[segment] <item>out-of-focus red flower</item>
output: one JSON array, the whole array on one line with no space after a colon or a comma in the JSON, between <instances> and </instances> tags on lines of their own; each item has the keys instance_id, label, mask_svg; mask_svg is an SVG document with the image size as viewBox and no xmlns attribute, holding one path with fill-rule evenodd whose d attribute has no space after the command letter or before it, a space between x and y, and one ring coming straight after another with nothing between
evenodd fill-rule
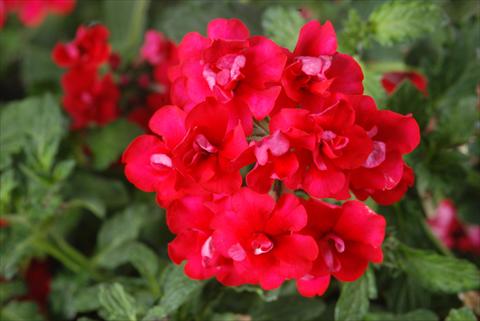
<instances>
[{"instance_id":1,"label":"out-of-focus red flower","mask_svg":"<svg viewBox=\"0 0 480 321\"><path fill-rule=\"evenodd\" d=\"M71 127L76 130L84 128L90 124L104 125L116 119L119 115L118 102L120 93L114 82L111 74L107 74L100 78L95 70L75 68L68 71L62 78L62 86L64 90L63 105L73 120Z\"/></svg>"},{"instance_id":2,"label":"out-of-focus red flower","mask_svg":"<svg viewBox=\"0 0 480 321\"><path fill-rule=\"evenodd\" d=\"M428 223L436 236L448 247L462 252L480 255L480 226L468 225L460 221L454 203L450 200L447 199L440 202L436 210L435 215L428 220Z\"/></svg>"},{"instance_id":3,"label":"out-of-focus red flower","mask_svg":"<svg viewBox=\"0 0 480 321\"><path fill-rule=\"evenodd\" d=\"M300 293L305 296L322 295L328 287L331 274L340 281L351 282L357 279L364 273L370 262L379 263L383 262L383 254L381 245L384 239L386 222L383 216L376 214L360 201L351 201L344 203L341 207L311 199L302 202L308 214L308 222L303 232L315 238L319 249L319 254L310 271L302 277L297 280L297 286Z\"/></svg>"},{"instance_id":4,"label":"out-of-focus red flower","mask_svg":"<svg viewBox=\"0 0 480 321\"><path fill-rule=\"evenodd\" d=\"M95 68L107 61L108 61L110 54L110 45L108 44L109 30L104 26L99 24L90 27L80 26L77 31L75 39L71 42L67 43L60 43L55 46L52 53L52 57L55 63L60 66L70 68L74 67L89 68Z\"/></svg>"},{"instance_id":5,"label":"out-of-focus red flower","mask_svg":"<svg viewBox=\"0 0 480 321\"><path fill-rule=\"evenodd\" d=\"M69 14L74 8L76 1L74 0L0 0L0 28L2 27L6 16L9 12L16 13L22 24L28 27L35 27L41 24L48 14L65 15Z\"/></svg>"},{"instance_id":6,"label":"out-of-focus red flower","mask_svg":"<svg viewBox=\"0 0 480 321\"><path fill-rule=\"evenodd\" d=\"M28 290L27 295L23 299L27 300L31 300L36 302L42 311L46 311L47 301L48 303L48 297L50 293L51 287L50 288L52 278L49 265L47 261L37 260L39 259L33 259L30 263L25 273L24 277L27 284Z\"/></svg>"},{"instance_id":7,"label":"out-of-focus red flower","mask_svg":"<svg viewBox=\"0 0 480 321\"><path fill-rule=\"evenodd\" d=\"M428 95L427 86L428 81L426 77L420 73L413 71L408 72L393 72L385 73L381 80L382 85L385 91L389 94L393 93L396 89L403 81L408 80L420 91L425 95Z\"/></svg>"},{"instance_id":8,"label":"out-of-focus red flower","mask_svg":"<svg viewBox=\"0 0 480 321\"><path fill-rule=\"evenodd\" d=\"M209 97L213 97L221 103L228 104L227 109L231 116L241 121L246 133L250 133L252 129L252 115L257 119L264 119L273 108L281 89L279 81L286 61L286 52L272 41L262 36L250 36L249 31L245 25L238 19L215 19L208 24L207 38L195 32L189 33L184 37L178 48L179 64L171 69L169 74L173 84L171 95L173 103L181 107L188 112L196 105L203 102Z\"/></svg>"},{"instance_id":9,"label":"out-of-focus red flower","mask_svg":"<svg viewBox=\"0 0 480 321\"><path fill-rule=\"evenodd\" d=\"M0 218L0 228L5 228L9 226L11 224L5 219Z\"/></svg>"}]
</instances>

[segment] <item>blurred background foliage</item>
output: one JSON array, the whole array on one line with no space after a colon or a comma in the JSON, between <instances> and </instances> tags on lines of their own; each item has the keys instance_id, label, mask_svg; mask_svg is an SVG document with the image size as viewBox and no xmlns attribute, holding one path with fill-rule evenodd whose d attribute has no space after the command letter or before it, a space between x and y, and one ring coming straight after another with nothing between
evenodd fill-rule
<instances>
[{"instance_id":1,"label":"blurred background foliage","mask_svg":"<svg viewBox=\"0 0 480 321\"><path fill-rule=\"evenodd\" d=\"M5 226L0 227L0 320L338 320L476 320L480 312L479 257L450 251L433 235L426 222L442 199L451 199L456 204L460 218L466 224L480 225L479 117L480 41L480 3L474 0L400 1L365 0L299 1L265 1L257 0L219 1L79 0L73 13L67 17L50 16L39 28L25 28L12 17L0 32L0 218ZM388 225L384 264L370 267L367 274L354 283L334 284L323 297L308 300L295 293L294 284L287 283L278 290L267 292L252 286L226 288L213 281L191 281L184 276L181 268L170 263L165 246L171 238L164 221L164 212L156 205L152 196L137 191L124 179L122 168L116 161L125 147L141 130L122 119L102 128L92 128L86 133L92 154L89 158L82 152L84 137L68 131L68 121L59 105L61 90L59 83L62 71L53 64L49 54L57 42L72 39L79 24L104 23L110 28L113 50L119 52L126 63L136 57L146 29L157 29L177 42L189 31L204 32L208 22L215 17L236 17L242 19L254 34L266 34L283 46L292 49L305 18L332 21L339 37L340 51L353 55L364 68L366 93L374 97L379 106L404 114L413 113L423 131L421 145L407 160L416 172L416 184L401 202L391 207L380 207L369 201L369 206L387 217ZM19 300L27 291L24 274L33 258L47 260L52 277L50 294L44 311L30 300ZM419 71L428 78L428 95L424 95L406 81L391 95L385 94L380 81L383 74L392 71Z\"/></svg>"}]
</instances>

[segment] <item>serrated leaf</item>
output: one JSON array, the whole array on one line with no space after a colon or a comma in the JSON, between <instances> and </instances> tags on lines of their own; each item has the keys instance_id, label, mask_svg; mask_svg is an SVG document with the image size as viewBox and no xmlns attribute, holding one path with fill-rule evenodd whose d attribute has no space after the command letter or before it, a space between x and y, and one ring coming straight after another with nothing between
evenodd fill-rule
<instances>
[{"instance_id":1,"label":"serrated leaf","mask_svg":"<svg viewBox=\"0 0 480 321\"><path fill-rule=\"evenodd\" d=\"M305 21L298 10L292 7L273 6L266 9L262 17L262 25L264 32L264 34L279 45L288 49L293 50L295 47L299 32L301 28L305 23Z\"/></svg>"},{"instance_id":2,"label":"serrated leaf","mask_svg":"<svg viewBox=\"0 0 480 321\"><path fill-rule=\"evenodd\" d=\"M21 67L22 67L21 71L22 79L25 84L27 89L30 94L43 91L41 90L53 85L57 85L63 71L55 65L51 57L51 49L36 45L28 45L22 52Z\"/></svg>"},{"instance_id":3,"label":"serrated leaf","mask_svg":"<svg viewBox=\"0 0 480 321\"><path fill-rule=\"evenodd\" d=\"M477 289L480 285L480 272L473 263L466 260L459 259L452 257L443 256L430 251L415 249L403 245L399 248L403 256L403 261L402 268L409 276L413 278L426 289L432 292L451 293L453 294L465 291Z\"/></svg>"},{"instance_id":4,"label":"serrated leaf","mask_svg":"<svg viewBox=\"0 0 480 321\"><path fill-rule=\"evenodd\" d=\"M1 157L0 164L2 168L8 165L10 157L24 149L42 170L49 171L53 163L58 147L60 140L66 131L65 120L60 111L59 102L48 93L42 96L28 98L23 100L10 103L0 110L0 135Z\"/></svg>"},{"instance_id":5,"label":"serrated leaf","mask_svg":"<svg viewBox=\"0 0 480 321\"><path fill-rule=\"evenodd\" d=\"M394 314L385 312L369 313L366 316L364 320L367 321L402 321L406 320L413 321L438 321L439 319L437 315L429 310L423 309L419 309L403 314Z\"/></svg>"},{"instance_id":6,"label":"serrated leaf","mask_svg":"<svg viewBox=\"0 0 480 321\"><path fill-rule=\"evenodd\" d=\"M105 126L91 130L88 135L87 142L93 154L93 167L98 170L102 170L108 168L113 163L118 160L125 149L134 138L142 133L142 130L134 124L124 119L120 119Z\"/></svg>"},{"instance_id":7,"label":"serrated leaf","mask_svg":"<svg viewBox=\"0 0 480 321\"><path fill-rule=\"evenodd\" d=\"M190 296L204 285L204 283L200 281L189 279L184 273L183 266L169 265L162 274L163 286L163 295L158 306L162 307L167 315L171 313L188 301Z\"/></svg>"},{"instance_id":8,"label":"serrated leaf","mask_svg":"<svg viewBox=\"0 0 480 321\"><path fill-rule=\"evenodd\" d=\"M475 315L472 310L466 307L462 307L464 308L454 309L450 310L450 311L445 321L476 321L477 319Z\"/></svg>"},{"instance_id":9,"label":"serrated leaf","mask_svg":"<svg viewBox=\"0 0 480 321\"><path fill-rule=\"evenodd\" d=\"M412 114L415 119L418 123L421 129L424 129L427 125L431 117L430 105L426 97L409 81L405 80L399 86L391 96L386 100L386 108L404 115Z\"/></svg>"},{"instance_id":10,"label":"serrated leaf","mask_svg":"<svg viewBox=\"0 0 480 321\"><path fill-rule=\"evenodd\" d=\"M122 57L128 59L133 58L137 49L140 45L143 38L143 34L146 26L148 10L150 4L150 0L123 1L113 0L107 0L103 2L105 19L105 23L111 32L110 41L114 50L122 54Z\"/></svg>"},{"instance_id":11,"label":"serrated leaf","mask_svg":"<svg viewBox=\"0 0 480 321\"><path fill-rule=\"evenodd\" d=\"M250 285L246 284L248 285L244 285L233 287L231 289L237 292L250 292L255 293L263 300L267 302L269 302L277 300L279 296L280 292L280 288L273 290L267 291L262 289L261 287L253 285Z\"/></svg>"},{"instance_id":12,"label":"serrated leaf","mask_svg":"<svg viewBox=\"0 0 480 321\"><path fill-rule=\"evenodd\" d=\"M35 303L26 301L28 302L11 301L5 306L1 308L0 313L0 320L5 321L23 321L27 320L32 321L40 321L45 319L40 313L38 307Z\"/></svg>"},{"instance_id":13,"label":"serrated leaf","mask_svg":"<svg viewBox=\"0 0 480 321\"><path fill-rule=\"evenodd\" d=\"M108 320L115 321L121 320L130 321L137 321L136 315L137 313L135 305L135 301L132 296L127 293L124 289L122 285L118 283L115 283L111 285L106 285L104 284L100 286L98 294L98 298L102 308L102 316Z\"/></svg>"},{"instance_id":14,"label":"serrated leaf","mask_svg":"<svg viewBox=\"0 0 480 321\"><path fill-rule=\"evenodd\" d=\"M367 314L369 307L369 292L368 277L364 274L361 278L353 282L343 284L340 296L335 306L335 321L355 321L360 320Z\"/></svg>"},{"instance_id":15,"label":"serrated leaf","mask_svg":"<svg viewBox=\"0 0 480 321\"><path fill-rule=\"evenodd\" d=\"M319 317L325 310L325 303L318 299L304 298L297 295L293 296L287 296L281 297L277 300L272 302L261 302L250 312L253 320L257 321L278 320L283 320L302 321L313 320Z\"/></svg>"},{"instance_id":16,"label":"serrated leaf","mask_svg":"<svg viewBox=\"0 0 480 321\"><path fill-rule=\"evenodd\" d=\"M128 241L136 239L140 231L140 229L144 223L147 215L146 211L148 210L146 206L132 206L127 208L122 212L108 219L102 226L97 237L97 244L100 250L112 249Z\"/></svg>"},{"instance_id":17,"label":"serrated leaf","mask_svg":"<svg viewBox=\"0 0 480 321\"><path fill-rule=\"evenodd\" d=\"M442 12L438 3L431 1L415 1L389 1L376 8L369 18L369 22L372 26L374 32L373 36L381 45L390 45L425 36L429 33L437 29L440 24L442 17Z\"/></svg>"}]
</instances>

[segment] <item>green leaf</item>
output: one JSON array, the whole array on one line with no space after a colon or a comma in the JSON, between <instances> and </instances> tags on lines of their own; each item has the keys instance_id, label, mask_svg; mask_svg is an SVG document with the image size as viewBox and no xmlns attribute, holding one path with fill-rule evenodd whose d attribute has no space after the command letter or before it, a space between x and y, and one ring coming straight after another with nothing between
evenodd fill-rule
<instances>
[{"instance_id":1,"label":"green leaf","mask_svg":"<svg viewBox=\"0 0 480 321\"><path fill-rule=\"evenodd\" d=\"M171 313L188 301L191 295L202 287L205 283L195 280L189 279L184 273L183 266L177 266L172 264L167 267L163 273L162 278L163 282L163 295L158 306L164 309L166 315ZM159 307L157 311L162 311Z\"/></svg>"},{"instance_id":2,"label":"green leaf","mask_svg":"<svg viewBox=\"0 0 480 321\"><path fill-rule=\"evenodd\" d=\"M282 47L285 47L291 50L295 48L296 43L300 29L305 24L305 20L301 16L298 10L292 7L273 6L266 9L262 18L262 25L265 35Z\"/></svg>"},{"instance_id":3,"label":"green leaf","mask_svg":"<svg viewBox=\"0 0 480 321\"><path fill-rule=\"evenodd\" d=\"M119 180L106 178L90 174L89 172L77 171L69 179L69 184L65 186L64 191L67 197L75 199L81 199L87 201L98 200L96 201L107 207L117 207L126 205L129 200L127 191L123 183Z\"/></svg>"},{"instance_id":4,"label":"green leaf","mask_svg":"<svg viewBox=\"0 0 480 321\"><path fill-rule=\"evenodd\" d=\"M83 208L88 210L98 217L102 219L105 217L106 212L106 208L102 201L97 198L90 198L86 197L84 198L77 198L73 200L70 201L69 204L72 207L76 207Z\"/></svg>"},{"instance_id":5,"label":"green leaf","mask_svg":"<svg viewBox=\"0 0 480 321\"><path fill-rule=\"evenodd\" d=\"M472 310L466 307L462 307L464 308L454 309L450 310L450 311L445 321L476 321L477 319L475 315Z\"/></svg>"},{"instance_id":6,"label":"green leaf","mask_svg":"<svg viewBox=\"0 0 480 321\"><path fill-rule=\"evenodd\" d=\"M114 50L119 52L126 61L133 58L142 41L144 32L147 22L147 16L150 0L123 1L113 0L107 0L103 2L104 6L105 22L111 32L110 41Z\"/></svg>"},{"instance_id":7,"label":"green leaf","mask_svg":"<svg viewBox=\"0 0 480 321\"><path fill-rule=\"evenodd\" d=\"M134 240L138 237L141 228L144 223L148 213L147 214L148 208L145 206L132 206L127 208L122 212L108 219L102 226L97 237L97 244L100 250L113 249L127 241Z\"/></svg>"},{"instance_id":8,"label":"green leaf","mask_svg":"<svg viewBox=\"0 0 480 321\"><path fill-rule=\"evenodd\" d=\"M60 181L66 179L72 172L75 166L75 161L70 159L71 160L66 160L58 162L55 166L53 172L52 176L56 181Z\"/></svg>"},{"instance_id":9,"label":"green leaf","mask_svg":"<svg viewBox=\"0 0 480 321\"><path fill-rule=\"evenodd\" d=\"M15 297L18 297L25 294L26 292L26 287L24 283L20 281L12 281L8 282L4 282L0 283L0 304L2 304L6 301L11 299Z\"/></svg>"},{"instance_id":10,"label":"green leaf","mask_svg":"<svg viewBox=\"0 0 480 321\"><path fill-rule=\"evenodd\" d=\"M341 289L341 293L335 307L335 321L355 321L360 320L367 314L369 307L369 287L367 274L362 276L362 277L354 282L348 283L344 283Z\"/></svg>"},{"instance_id":11,"label":"green leaf","mask_svg":"<svg viewBox=\"0 0 480 321\"><path fill-rule=\"evenodd\" d=\"M148 282L155 296L159 295L159 288L155 277L159 268L159 263L155 252L153 252L150 248L143 244L138 242L132 242L125 244L123 243L118 246L103 252L97 257L97 263L104 268L113 269L119 266L130 262L135 268Z\"/></svg>"},{"instance_id":12,"label":"green leaf","mask_svg":"<svg viewBox=\"0 0 480 321\"><path fill-rule=\"evenodd\" d=\"M273 302L261 302L251 311L252 319L257 321L278 320L289 320L296 321L313 320L319 317L325 310L325 303L319 299L304 298L297 295L293 296L284 296Z\"/></svg>"},{"instance_id":13,"label":"green leaf","mask_svg":"<svg viewBox=\"0 0 480 321\"><path fill-rule=\"evenodd\" d=\"M143 321L154 321L161 320L166 318L168 314L166 312L164 307L162 306L156 306L147 311L147 312L145 316L142 320Z\"/></svg>"},{"instance_id":14,"label":"green leaf","mask_svg":"<svg viewBox=\"0 0 480 321\"><path fill-rule=\"evenodd\" d=\"M40 313L36 304L32 302L27 302L12 301L5 306L1 308L0 313L0 320L5 321L26 321L24 320L33 321L37 321L44 320L44 317Z\"/></svg>"},{"instance_id":15,"label":"green leaf","mask_svg":"<svg viewBox=\"0 0 480 321\"><path fill-rule=\"evenodd\" d=\"M468 142L475 132L475 125L479 119L479 114L477 108L477 98L474 96L466 96L468 97L457 96L457 101L442 105L443 107L440 111L440 119L438 123L437 129L433 134L433 138L440 146L455 146L464 144Z\"/></svg>"},{"instance_id":16,"label":"green leaf","mask_svg":"<svg viewBox=\"0 0 480 321\"><path fill-rule=\"evenodd\" d=\"M96 285L88 287L79 290L74 297L72 303L74 310L79 313L94 311L100 308L101 304L96 298L100 290L101 285Z\"/></svg>"},{"instance_id":17,"label":"green leaf","mask_svg":"<svg viewBox=\"0 0 480 321\"><path fill-rule=\"evenodd\" d=\"M18 184L15 178L13 170L7 170L0 174L0 208L1 212L6 213L7 213L6 207L7 208L8 207L11 200L11 192L15 189Z\"/></svg>"},{"instance_id":18,"label":"green leaf","mask_svg":"<svg viewBox=\"0 0 480 321\"><path fill-rule=\"evenodd\" d=\"M421 129L424 129L427 125L431 117L431 111L430 104L425 96L409 81L405 79L388 99L385 106L390 110L397 112L404 115L412 114L417 122L418 122Z\"/></svg>"},{"instance_id":19,"label":"green leaf","mask_svg":"<svg viewBox=\"0 0 480 321\"><path fill-rule=\"evenodd\" d=\"M262 289L261 287L253 285L250 285L246 284L248 285L244 285L233 287L231 289L237 292L250 292L255 293L263 300L267 302L269 302L277 300L279 296L280 292L280 287L279 289L267 291Z\"/></svg>"},{"instance_id":20,"label":"green leaf","mask_svg":"<svg viewBox=\"0 0 480 321\"><path fill-rule=\"evenodd\" d=\"M62 69L57 67L54 63L51 57L51 47L46 48L36 45L28 45L22 52L22 57L21 61L22 65L22 79L24 82L29 93L33 93L40 92L46 88L55 86L60 89L58 85L62 73Z\"/></svg>"},{"instance_id":21,"label":"green leaf","mask_svg":"<svg viewBox=\"0 0 480 321\"><path fill-rule=\"evenodd\" d=\"M480 285L480 272L473 263L465 260L440 255L430 251L414 249L401 244L400 250L403 255L402 268L407 274L413 278L426 289L432 292L452 293L453 294L465 291L477 289Z\"/></svg>"},{"instance_id":22,"label":"green leaf","mask_svg":"<svg viewBox=\"0 0 480 321\"><path fill-rule=\"evenodd\" d=\"M436 314L429 310L422 309L418 309L404 314L395 314L384 312L368 313L363 321L402 321L406 320L413 321L437 321L439 320Z\"/></svg>"},{"instance_id":23,"label":"green leaf","mask_svg":"<svg viewBox=\"0 0 480 321\"><path fill-rule=\"evenodd\" d=\"M142 133L142 130L136 125L124 119L120 119L107 125L107 126L97 128L90 131L87 138L87 142L93 154L93 167L98 170L102 170L108 168L113 162L117 161L127 146L134 138Z\"/></svg>"},{"instance_id":24,"label":"green leaf","mask_svg":"<svg viewBox=\"0 0 480 321\"><path fill-rule=\"evenodd\" d=\"M115 321L121 320L130 321L137 321L136 315L137 313L135 305L135 301L124 289L122 285L118 283L115 283L111 285L101 285L98 294L98 298L102 308L101 312L102 316L108 320Z\"/></svg>"},{"instance_id":25,"label":"green leaf","mask_svg":"<svg viewBox=\"0 0 480 321\"><path fill-rule=\"evenodd\" d=\"M23 100L10 103L0 110L0 146L2 146L2 153L0 153L0 169L6 167L10 162L10 157L24 149L42 170L46 172L49 171L53 163L61 138L66 132L66 123L61 113L58 101L48 94L41 96L28 98Z\"/></svg>"},{"instance_id":26,"label":"green leaf","mask_svg":"<svg viewBox=\"0 0 480 321\"><path fill-rule=\"evenodd\" d=\"M390 45L426 36L429 33L437 30L442 19L442 11L438 3L431 1L420 1L389 1L376 8L369 18L369 22L372 26L374 32L373 36L381 45Z\"/></svg>"},{"instance_id":27,"label":"green leaf","mask_svg":"<svg viewBox=\"0 0 480 321\"><path fill-rule=\"evenodd\" d=\"M205 35L205 33L209 22L216 18L240 18L249 28L251 34L261 34L261 28L258 24L261 19L261 11L258 6L242 3L230 1L182 1L170 6L161 6L161 10L157 16L155 27L163 32L170 38L178 42L181 40L186 33L195 31ZM157 1L151 4L158 4L162 2Z\"/></svg>"}]
</instances>

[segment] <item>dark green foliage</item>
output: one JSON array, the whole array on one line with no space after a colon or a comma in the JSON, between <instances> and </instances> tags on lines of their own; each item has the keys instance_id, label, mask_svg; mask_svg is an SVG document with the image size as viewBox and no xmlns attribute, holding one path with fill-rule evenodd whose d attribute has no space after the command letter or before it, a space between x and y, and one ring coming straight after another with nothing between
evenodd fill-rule
<instances>
[{"instance_id":1,"label":"dark green foliage","mask_svg":"<svg viewBox=\"0 0 480 321\"><path fill-rule=\"evenodd\" d=\"M463 222L480 225L480 204L479 81L480 7L477 1L265 1L194 1L105 0L101 1L79 1L76 11L68 18L50 17L38 29L25 29L13 18L0 33L0 219L8 221L9 226L0 230L0 321L46 320L115 320L148 321L259 320L472 321L479 317L459 299L459 293L480 290L479 258L472 255L449 250L432 233L426 222L442 199L453 199ZM189 31L204 33L209 20L218 17L238 17L248 25L252 34L264 34L288 49L294 49L299 29L306 20L300 15L299 8L306 9L316 19L333 21L339 40L339 51L354 55L364 71L364 91L375 98L379 108L413 115L421 126L421 146L406 159L417 175L415 185L397 205L384 207L369 201L370 206L386 217L388 224L383 263L370 267L364 276L352 283L332 282L326 294L320 298L306 299L297 294L294 282L288 282L275 291L265 291L256 286L224 287L214 280L196 281L184 276L183 267L172 264L167 256L167 244L172 238L165 225L164 211L155 204L154 196L138 192L126 180L118 160L127 144L142 130L123 119L101 128L91 127L82 134L69 131L67 118L60 107L60 78L63 71L53 65L50 55L54 43L72 38L78 25L102 22L110 28L113 49L121 54L126 64L137 56L146 29L157 29L178 42ZM33 302L16 300L28 291L22 274L32 258L46 258L52 266L53 280L46 314L42 314ZM379 82L384 72L415 70L428 78L428 95L423 95L408 80L401 84L392 95L387 95ZM83 150L88 144L91 154Z\"/></svg>"}]
</instances>

